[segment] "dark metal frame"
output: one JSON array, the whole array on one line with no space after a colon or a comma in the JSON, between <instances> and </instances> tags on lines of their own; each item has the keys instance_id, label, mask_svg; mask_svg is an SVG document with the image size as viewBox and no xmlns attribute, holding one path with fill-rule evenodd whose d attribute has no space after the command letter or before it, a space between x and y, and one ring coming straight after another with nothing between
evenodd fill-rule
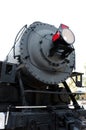
<instances>
[{"instance_id":1,"label":"dark metal frame","mask_svg":"<svg viewBox=\"0 0 86 130\"><path fill-rule=\"evenodd\" d=\"M66 81L63 82L63 84L67 92L68 93L65 93L59 92L55 90L51 91L47 90L24 90L24 84L23 84L20 71L18 70L17 74L20 91L21 102L21 106L16 106L10 105L7 107L6 116L6 120L5 125L6 129L12 129L19 128L17 129L40 130L69 130L73 128L75 124L76 121L75 114L78 120L79 117L77 116L77 112L73 113L68 107L67 105L63 106L58 105L52 106L54 105L46 106L27 106L27 102L25 96L26 93L35 93L54 94L58 94L56 95L63 94L68 94L73 102L73 104L76 110L82 111L82 110L76 100L74 96L75 94L71 92L68 85ZM14 83L15 85L15 78L16 70L17 68L15 64L5 63L7 62L3 63L2 62L1 73L0 82L3 83L5 82L10 83ZM4 72L6 72L7 64L12 65L12 73L8 75ZM75 77L76 76L79 74L75 73ZM8 68L8 72L10 72L9 70ZM84 115L86 112L85 110ZM14 78L12 77L13 75L14 77ZM81 127L80 125L79 127ZM74 77L74 74L73 75Z\"/></svg>"}]
</instances>

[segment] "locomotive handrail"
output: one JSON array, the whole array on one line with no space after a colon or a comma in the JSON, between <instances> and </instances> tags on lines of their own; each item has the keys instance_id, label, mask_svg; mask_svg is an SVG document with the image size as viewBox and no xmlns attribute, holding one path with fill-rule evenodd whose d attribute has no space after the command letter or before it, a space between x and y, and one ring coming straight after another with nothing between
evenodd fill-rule
<instances>
[{"instance_id":1,"label":"locomotive handrail","mask_svg":"<svg viewBox=\"0 0 86 130\"><path fill-rule=\"evenodd\" d=\"M13 52L14 58L16 57L15 54L15 46L17 43L21 38L27 28L27 24L23 26L17 34L15 38L13 48L14 48Z\"/></svg>"},{"instance_id":2,"label":"locomotive handrail","mask_svg":"<svg viewBox=\"0 0 86 130\"><path fill-rule=\"evenodd\" d=\"M13 48L13 53L14 59L16 57L15 54L15 46L17 43L21 38L27 28L27 25L24 25L17 34L14 41L14 44L10 50L6 57L6 62L8 59L8 57L10 53L12 50Z\"/></svg>"},{"instance_id":3,"label":"locomotive handrail","mask_svg":"<svg viewBox=\"0 0 86 130\"><path fill-rule=\"evenodd\" d=\"M24 90L25 93L42 93L46 94L44 93L49 94L57 94L61 95L62 94L69 95L74 94L72 95L79 94L83 94L85 93L76 92L72 93L68 92L61 92L55 91L51 91L47 90L49 91L45 90L44 91L42 90Z\"/></svg>"}]
</instances>

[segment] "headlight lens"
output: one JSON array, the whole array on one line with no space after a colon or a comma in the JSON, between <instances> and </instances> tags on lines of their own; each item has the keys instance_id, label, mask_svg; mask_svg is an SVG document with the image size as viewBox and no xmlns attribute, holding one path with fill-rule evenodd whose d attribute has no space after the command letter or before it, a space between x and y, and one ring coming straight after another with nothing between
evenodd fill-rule
<instances>
[{"instance_id":1,"label":"headlight lens","mask_svg":"<svg viewBox=\"0 0 86 130\"><path fill-rule=\"evenodd\" d=\"M70 29L66 28L64 29L63 29L61 34L63 39L65 39L63 40L69 44L73 44L75 40L75 37L73 33Z\"/></svg>"}]
</instances>

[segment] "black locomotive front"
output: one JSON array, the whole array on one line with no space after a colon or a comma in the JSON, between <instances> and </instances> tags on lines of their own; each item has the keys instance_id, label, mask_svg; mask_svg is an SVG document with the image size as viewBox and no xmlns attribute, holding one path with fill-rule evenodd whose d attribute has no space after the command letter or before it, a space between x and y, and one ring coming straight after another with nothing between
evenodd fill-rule
<instances>
[{"instance_id":1,"label":"black locomotive front","mask_svg":"<svg viewBox=\"0 0 86 130\"><path fill-rule=\"evenodd\" d=\"M57 29L55 26L44 23L39 22L35 22L28 27L26 25L20 30L15 39L14 45L11 50L7 56L5 61L0 63L0 118L1 116L0 125L0 129L17 129L40 130L86 130L86 111L82 108L79 105L75 98L76 93L72 93L66 81L67 78L71 77L75 77L76 81L75 80L76 85L82 86L82 73L72 72L75 66L75 50L73 44L75 41L75 37L73 33L67 25L61 24ZM74 109L69 108L70 100L72 100ZM79 75L81 80L77 81L77 80Z\"/></svg>"},{"instance_id":2,"label":"black locomotive front","mask_svg":"<svg viewBox=\"0 0 86 130\"><path fill-rule=\"evenodd\" d=\"M22 75L23 76L22 80L25 80L25 83L29 84L32 88L32 86L36 87L41 86L39 87L46 86L46 84L51 85L55 85L66 80L71 74L73 69L75 65L75 53L74 49L73 44L75 40L74 34L72 32L69 28L68 26L61 24L59 28L57 28L51 25L39 22L36 22L34 23L28 27L24 26L17 36L15 40L15 43L13 48L9 55L7 57L7 61L10 62L16 62L21 67Z\"/></svg>"}]
</instances>

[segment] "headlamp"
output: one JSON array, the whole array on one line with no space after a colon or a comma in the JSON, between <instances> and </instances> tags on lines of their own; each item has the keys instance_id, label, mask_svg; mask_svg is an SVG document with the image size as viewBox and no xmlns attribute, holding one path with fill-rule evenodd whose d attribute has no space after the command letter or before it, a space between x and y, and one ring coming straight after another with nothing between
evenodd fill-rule
<instances>
[{"instance_id":1,"label":"headlamp","mask_svg":"<svg viewBox=\"0 0 86 130\"><path fill-rule=\"evenodd\" d=\"M73 44L75 40L75 37L72 31L68 28L63 28L65 29L62 29L61 35L64 41L68 44Z\"/></svg>"}]
</instances>

